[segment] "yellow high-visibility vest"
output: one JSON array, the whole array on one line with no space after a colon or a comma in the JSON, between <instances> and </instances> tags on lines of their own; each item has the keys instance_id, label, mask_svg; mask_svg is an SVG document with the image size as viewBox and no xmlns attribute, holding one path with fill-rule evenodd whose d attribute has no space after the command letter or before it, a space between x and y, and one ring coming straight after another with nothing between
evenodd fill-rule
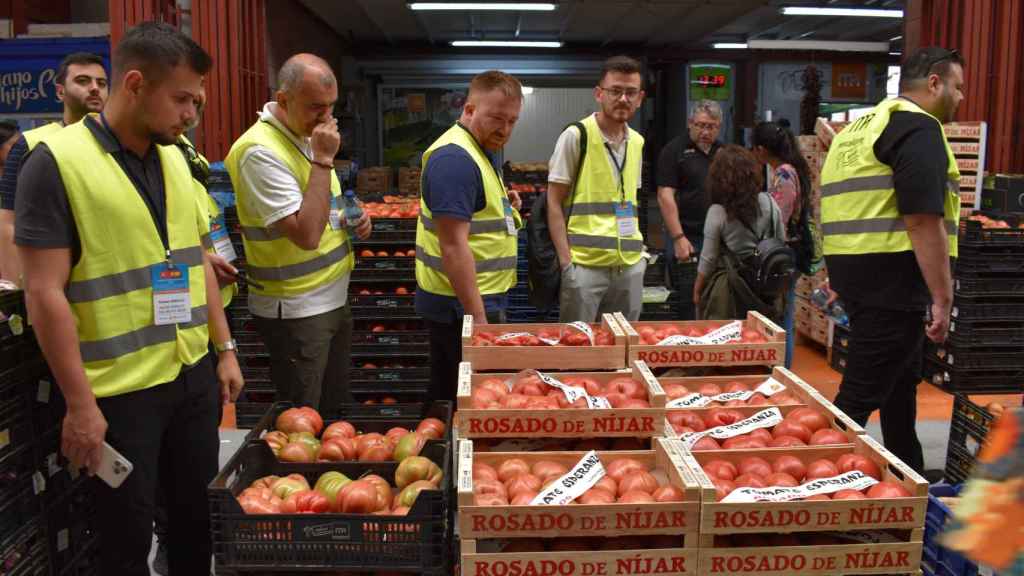
<instances>
[{"instance_id":1,"label":"yellow high-visibility vest","mask_svg":"<svg viewBox=\"0 0 1024 576\"><path fill-rule=\"evenodd\" d=\"M469 131L457 123L449 129L424 152L421 164L423 173L432 154L439 148L449 144L457 145L468 153L480 170L484 187L485 207L474 214L470 223L469 246L475 260L477 284L481 295L501 294L506 292L516 284L517 239L516 230L520 225L518 212L512 208L501 177ZM443 268L441 247L430 210L425 201L421 198L421 212L417 226L416 241L416 276L418 286L424 290L439 295L454 296L455 292ZM512 219L511 231L506 217Z\"/></svg>"},{"instance_id":2,"label":"yellow high-visibility vest","mask_svg":"<svg viewBox=\"0 0 1024 576\"><path fill-rule=\"evenodd\" d=\"M838 133L832 142L822 173L821 225L824 255L853 255L909 251L913 248L902 217L898 209L892 168L875 158L873 146L885 129L893 112L899 111L923 114L940 124L937 119L909 100L896 98L885 101ZM947 232L950 256L957 257L957 237L960 211L959 184L960 175L954 155L943 132L943 138L949 163L944 208L944 221Z\"/></svg>"},{"instance_id":3,"label":"yellow high-visibility vest","mask_svg":"<svg viewBox=\"0 0 1024 576\"><path fill-rule=\"evenodd\" d=\"M327 222L318 247L314 251L301 248L276 228L264 226L262 220L249 209L249 197L253 194L240 176L240 163L247 149L254 145L265 146L288 167L296 179L300 190L305 191L311 170L312 164L302 151L278 128L269 122L260 120L256 122L233 144L224 163L233 183L249 276L263 284L263 289L250 285L249 290L254 293L278 298L298 296L335 281L352 269L354 260L348 234L344 228L335 230ZM339 202L341 187L333 169L330 175L332 202Z\"/></svg>"},{"instance_id":4,"label":"yellow high-visibility vest","mask_svg":"<svg viewBox=\"0 0 1024 576\"><path fill-rule=\"evenodd\" d=\"M48 136L60 131L65 126L60 122L52 122L42 126L23 132L22 135L25 139L29 151L34 150L35 146Z\"/></svg>"},{"instance_id":5,"label":"yellow high-visibility vest","mask_svg":"<svg viewBox=\"0 0 1024 576\"><path fill-rule=\"evenodd\" d=\"M81 245L81 256L72 268L65 292L74 316L85 373L96 397L107 397L149 388L176 379L183 365L196 364L207 352L208 337L205 280L199 232L202 219L197 209L192 176L182 155L174 146L157 146L164 179L167 226L171 262L188 271L191 318L190 322L155 326L151 270L169 260L148 207L116 159L103 148L83 121L48 136L46 142L56 162L64 184Z\"/></svg>"},{"instance_id":6,"label":"yellow high-visibility vest","mask_svg":"<svg viewBox=\"0 0 1024 576\"><path fill-rule=\"evenodd\" d=\"M563 206L568 216L567 230L573 263L593 267L632 265L641 260L644 241L636 219L634 234L620 238L616 210L628 205L635 220L638 216L637 185L641 169L644 138L628 126L628 140L623 169L620 175L606 152L603 137L595 116L591 114L581 122L585 129L586 149L578 179Z\"/></svg>"}]
</instances>

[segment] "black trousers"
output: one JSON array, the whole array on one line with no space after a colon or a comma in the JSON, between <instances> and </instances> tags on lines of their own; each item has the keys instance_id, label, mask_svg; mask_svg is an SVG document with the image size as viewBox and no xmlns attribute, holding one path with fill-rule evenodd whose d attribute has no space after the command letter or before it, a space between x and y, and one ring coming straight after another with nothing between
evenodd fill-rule
<instances>
[{"instance_id":1,"label":"black trousers","mask_svg":"<svg viewBox=\"0 0 1024 576\"><path fill-rule=\"evenodd\" d=\"M444 323L425 319L429 334L430 342L430 356L431 368L430 387L428 391L428 397L432 399L456 401L458 381L458 367L462 360L462 316L454 317L451 322ZM487 311L488 323L505 323L505 310Z\"/></svg>"},{"instance_id":2,"label":"black trousers","mask_svg":"<svg viewBox=\"0 0 1024 576\"><path fill-rule=\"evenodd\" d=\"M220 397L211 359L208 355L196 365L180 374L176 380L144 390L96 400L108 423L107 442L133 463L133 471L119 488L113 489L96 477L91 483L98 510L96 521L100 542L100 573L124 576L150 576L148 556L152 540L155 499L158 485L163 489L167 510L170 575L209 575L212 551L206 487L218 471Z\"/></svg>"},{"instance_id":3,"label":"black trousers","mask_svg":"<svg viewBox=\"0 0 1024 576\"><path fill-rule=\"evenodd\" d=\"M887 449L919 473L924 470L923 451L915 429L917 409L917 387L921 378L922 359L925 334L924 311L903 311L874 308L843 300L850 320L851 334L846 368L835 403L837 407L863 427L874 410L880 410L880 420L884 443Z\"/></svg>"}]
</instances>

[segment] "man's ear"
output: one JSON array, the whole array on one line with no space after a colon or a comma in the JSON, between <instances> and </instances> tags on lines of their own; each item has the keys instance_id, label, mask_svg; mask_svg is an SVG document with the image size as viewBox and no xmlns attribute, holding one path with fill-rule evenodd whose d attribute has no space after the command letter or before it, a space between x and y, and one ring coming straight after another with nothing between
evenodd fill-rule
<instances>
[{"instance_id":1,"label":"man's ear","mask_svg":"<svg viewBox=\"0 0 1024 576\"><path fill-rule=\"evenodd\" d=\"M467 101L464 106L464 114L470 117L472 117L475 112L476 107L476 103L472 101L468 100Z\"/></svg>"},{"instance_id":2,"label":"man's ear","mask_svg":"<svg viewBox=\"0 0 1024 576\"><path fill-rule=\"evenodd\" d=\"M65 86L62 84L55 84L56 90L56 96L59 102L64 102Z\"/></svg>"},{"instance_id":3,"label":"man's ear","mask_svg":"<svg viewBox=\"0 0 1024 576\"><path fill-rule=\"evenodd\" d=\"M122 83L124 90L137 98L141 95L141 91L145 82L141 71L137 70L130 70L125 73Z\"/></svg>"},{"instance_id":4,"label":"man's ear","mask_svg":"<svg viewBox=\"0 0 1024 576\"><path fill-rule=\"evenodd\" d=\"M288 106L288 95L285 91L279 90L275 92L275 100L280 108L285 112L287 112Z\"/></svg>"}]
</instances>

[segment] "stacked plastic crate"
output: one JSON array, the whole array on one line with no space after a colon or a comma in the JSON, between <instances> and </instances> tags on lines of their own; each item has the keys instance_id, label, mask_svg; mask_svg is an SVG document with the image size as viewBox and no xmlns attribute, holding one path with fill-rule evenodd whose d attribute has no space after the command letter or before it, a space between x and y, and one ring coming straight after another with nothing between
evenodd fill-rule
<instances>
[{"instance_id":1,"label":"stacked plastic crate","mask_svg":"<svg viewBox=\"0 0 1024 576\"><path fill-rule=\"evenodd\" d=\"M96 541L92 521L95 512L84 486L85 477L71 474L60 454L61 422L65 409L62 396L46 365L32 332L27 326L21 292L0 292L0 573L18 575L82 576L98 574Z\"/></svg>"}]
</instances>

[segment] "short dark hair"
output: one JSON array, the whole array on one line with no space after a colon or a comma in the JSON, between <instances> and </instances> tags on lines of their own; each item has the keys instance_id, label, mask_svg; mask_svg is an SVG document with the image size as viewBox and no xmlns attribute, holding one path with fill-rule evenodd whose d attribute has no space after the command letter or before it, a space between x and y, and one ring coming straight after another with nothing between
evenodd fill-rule
<instances>
[{"instance_id":1,"label":"short dark hair","mask_svg":"<svg viewBox=\"0 0 1024 576\"><path fill-rule=\"evenodd\" d=\"M94 64L104 68L104 63L102 57L94 53L82 52L77 52L66 55L60 65L54 82L61 85L65 84L69 66L72 65L87 65Z\"/></svg>"},{"instance_id":2,"label":"short dark hair","mask_svg":"<svg viewBox=\"0 0 1024 576\"><path fill-rule=\"evenodd\" d=\"M183 62L198 74L205 75L211 67L212 61L208 53L189 37L180 31L165 23L151 21L141 23L129 29L114 50L112 61L115 82L119 82L129 70L138 69L150 80L160 81L170 70Z\"/></svg>"},{"instance_id":3,"label":"short dark hair","mask_svg":"<svg viewBox=\"0 0 1024 576\"><path fill-rule=\"evenodd\" d=\"M958 51L934 46L918 49L906 58L901 67L900 86L901 90L909 88L914 82L926 79L929 75L936 74L944 79L948 77L953 64L964 65L964 60Z\"/></svg>"},{"instance_id":4,"label":"short dark hair","mask_svg":"<svg viewBox=\"0 0 1024 576\"><path fill-rule=\"evenodd\" d=\"M20 131L18 124L12 120L4 119L0 121L0 146L6 143L9 139L18 134ZM2 171L2 167L0 167L0 171Z\"/></svg>"},{"instance_id":5,"label":"short dark hair","mask_svg":"<svg viewBox=\"0 0 1024 576\"><path fill-rule=\"evenodd\" d=\"M609 58L602 63L601 73L597 84L601 84L607 75L612 72L627 74L637 74L641 73L641 66L640 62L630 57L624 55L620 55Z\"/></svg>"}]
</instances>

